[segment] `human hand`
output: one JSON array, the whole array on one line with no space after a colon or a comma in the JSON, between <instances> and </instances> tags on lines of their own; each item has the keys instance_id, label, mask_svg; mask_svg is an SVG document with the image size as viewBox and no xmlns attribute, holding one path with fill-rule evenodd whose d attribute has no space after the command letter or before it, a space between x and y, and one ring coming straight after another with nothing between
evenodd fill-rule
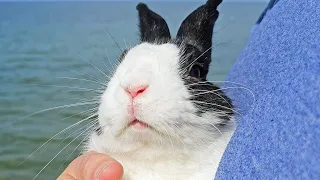
<instances>
[{"instance_id":1,"label":"human hand","mask_svg":"<svg viewBox=\"0 0 320 180\"><path fill-rule=\"evenodd\" d=\"M123 168L121 164L120 163L104 154L93 152L89 152L72 161L62 174L56 179L59 180L121 180L123 173Z\"/></svg>"}]
</instances>

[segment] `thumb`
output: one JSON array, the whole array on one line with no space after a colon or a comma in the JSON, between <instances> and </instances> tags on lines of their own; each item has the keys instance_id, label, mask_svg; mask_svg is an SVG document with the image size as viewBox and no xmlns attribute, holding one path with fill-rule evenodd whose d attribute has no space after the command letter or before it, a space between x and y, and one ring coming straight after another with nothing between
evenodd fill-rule
<instances>
[{"instance_id":1,"label":"thumb","mask_svg":"<svg viewBox=\"0 0 320 180\"><path fill-rule=\"evenodd\" d=\"M123 168L120 163L104 154L93 152L89 152L72 161L70 164L63 173L59 176L57 180L119 180L122 178L123 172Z\"/></svg>"}]
</instances>

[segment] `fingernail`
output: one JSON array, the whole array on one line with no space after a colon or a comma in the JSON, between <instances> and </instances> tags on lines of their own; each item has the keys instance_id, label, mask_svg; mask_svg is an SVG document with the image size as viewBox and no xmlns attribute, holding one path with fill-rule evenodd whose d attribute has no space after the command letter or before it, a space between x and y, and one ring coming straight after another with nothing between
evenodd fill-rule
<instances>
[{"instance_id":1,"label":"fingernail","mask_svg":"<svg viewBox=\"0 0 320 180\"><path fill-rule=\"evenodd\" d=\"M96 171L94 175L94 176L96 180L100 180L100 175L104 172L109 170L105 170L114 162L110 161L107 161L109 162L106 162L99 167Z\"/></svg>"}]
</instances>

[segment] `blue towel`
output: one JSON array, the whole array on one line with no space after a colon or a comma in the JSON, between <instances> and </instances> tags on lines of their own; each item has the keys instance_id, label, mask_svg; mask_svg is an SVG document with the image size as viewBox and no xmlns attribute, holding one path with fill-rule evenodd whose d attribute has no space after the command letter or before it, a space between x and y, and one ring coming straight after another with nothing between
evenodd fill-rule
<instances>
[{"instance_id":1,"label":"blue towel","mask_svg":"<svg viewBox=\"0 0 320 180\"><path fill-rule=\"evenodd\" d=\"M236 62L228 77L228 81L236 82L251 89L255 96L255 100L251 102L252 96L239 89L230 89L226 91L237 106L241 110L238 119L238 127L224 155L217 173L216 179L310 179L320 179L320 47L320 0L279 0L271 9L269 8L253 30L248 44ZM225 88L229 87L231 83L225 83ZM252 103L254 107L248 104Z\"/></svg>"}]
</instances>

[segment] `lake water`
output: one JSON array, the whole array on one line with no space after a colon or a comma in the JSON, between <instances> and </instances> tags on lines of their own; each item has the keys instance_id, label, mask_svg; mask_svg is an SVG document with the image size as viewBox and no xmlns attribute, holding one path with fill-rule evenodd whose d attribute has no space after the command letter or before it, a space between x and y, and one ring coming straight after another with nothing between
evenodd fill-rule
<instances>
[{"instance_id":1,"label":"lake water","mask_svg":"<svg viewBox=\"0 0 320 180\"><path fill-rule=\"evenodd\" d=\"M81 120L94 111L95 104L84 105L84 102L91 101L99 95L91 91L101 87L94 81L106 82L105 76L88 62L89 61L106 74L113 69L120 52L117 46L108 35L106 27L121 47L133 46L138 40L136 3L89 2L73 3L69 2L31 3L11 2L13 3L0 3L0 179L32 179L53 157L54 159L39 175L36 179L55 179L67 164L80 153L82 140L85 136L76 137L85 130L88 121L84 121L56 137L48 144L32 155L23 163L19 165L29 155L53 136L67 127ZM265 4L226 4L220 6L220 17L216 25L214 37L214 43L220 43L213 49L213 60L209 76L209 80L223 80L234 62L245 45L250 33L251 28L264 8ZM166 19L173 35L177 30L181 21L194 9L200 5L199 3L170 3L150 3L149 7L156 11ZM50 111L41 111L49 108L55 108Z\"/></svg>"}]
</instances>

